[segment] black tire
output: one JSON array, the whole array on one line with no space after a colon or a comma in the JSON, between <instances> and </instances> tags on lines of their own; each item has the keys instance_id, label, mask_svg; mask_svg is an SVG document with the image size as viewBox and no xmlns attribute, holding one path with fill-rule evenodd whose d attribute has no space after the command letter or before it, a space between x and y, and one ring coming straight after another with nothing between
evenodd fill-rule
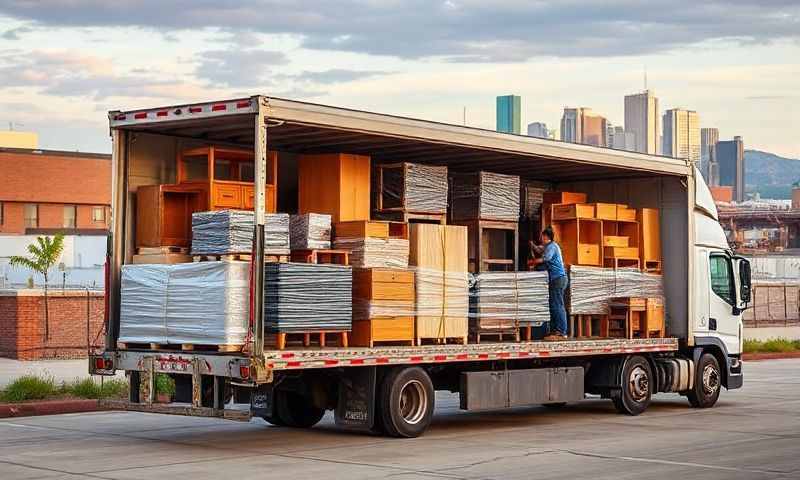
<instances>
[{"instance_id":1,"label":"black tire","mask_svg":"<svg viewBox=\"0 0 800 480\"><path fill-rule=\"evenodd\" d=\"M325 409L317 407L313 404L310 398L296 392L282 391L276 392L276 411L279 422L284 426L296 428L310 428L317 424L323 417L325 413ZM266 420L271 423L276 424L270 420Z\"/></svg>"},{"instance_id":2,"label":"black tire","mask_svg":"<svg viewBox=\"0 0 800 480\"><path fill-rule=\"evenodd\" d=\"M652 393L655 383L650 365L646 359L640 356L632 356L627 359L622 370L621 384L619 389L616 389L611 392L611 398L615 407L618 412L634 416L638 415L645 411L651 401Z\"/></svg>"},{"instance_id":3,"label":"black tire","mask_svg":"<svg viewBox=\"0 0 800 480\"><path fill-rule=\"evenodd\" d=\"M379 406L382 426L385 433L390 436L412 438L420 436L429 426L432 418L435 405L435 397L433 385L430 378L424 370L418 367L394 369L383 379L379 399Z\"/></svg>"},{"instance_id":4,"label":"black tire","mask_svg":"<svg viewBox=\"0 0 800 480\"><path fill-rule=\"evenodd\" d=\"M696 367L694 386L686 394L688 400L691 406L695 408L709 408L715 405L720 395L722 383L722 374L718 360L711 354L705 353L701 355Z\"/></svg>"}]
</instances>

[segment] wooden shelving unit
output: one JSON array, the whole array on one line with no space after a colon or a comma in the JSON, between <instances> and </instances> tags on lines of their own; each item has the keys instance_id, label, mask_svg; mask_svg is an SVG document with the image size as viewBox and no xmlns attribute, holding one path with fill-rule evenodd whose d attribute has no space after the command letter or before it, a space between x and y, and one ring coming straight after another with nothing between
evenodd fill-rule
<instances>
[{"instance_id":1,"label":"wooden shelving unit","mask_svg":"<svg viewBox=\"0 0 800 480\"><path fill-rule=\"evenodd\" d=\"M468 249L469 271L473 273L488 271L514 271L518 262L519 227L517 222L512 222L489 220L460 220L453 224L466 226L468 231Z\"/></svg>"},{"instance_id":2,"label":"wooden shelving unit","mask_svg":"<svg viewBox=\"0 0 800 480\"><path fill-rule=\"evenodd\" d=\"M602 255L603 221L592 218L575 218L570 220L554 221L553 225L556 241L561 246L563 261L567 265L603 266L603 260Z\"/></svg>"}]
</instances>

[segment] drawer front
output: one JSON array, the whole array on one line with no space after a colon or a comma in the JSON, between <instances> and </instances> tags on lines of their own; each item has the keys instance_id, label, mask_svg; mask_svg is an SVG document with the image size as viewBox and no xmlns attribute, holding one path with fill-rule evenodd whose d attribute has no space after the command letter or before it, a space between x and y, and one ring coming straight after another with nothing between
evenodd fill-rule
<instances>
[{"instance_id":1,"label":"drawer front","mask_svg":"<svg viewBox=\"0 0 800 480\"><path fill-rule=\"evenodd\" d=\"M632 221L630 222L636 221L637 217L637 213L636 209L630 208L624 205L617 205L617 220L620 221Z\"/></svg>"},{"instance_id":2,"label":"drawer front","mask_svg":"<svg viewBox=\"0 0 800 480\"><path fill-rule=\"evenodd\" d=\"M602 263L600 256L600 250L598 245L590 244L578 244L578 264L583 265L595 265L600 266Z\"/></svg>"},{"instance_id":3,"label":"drawer front","mask_svg":"<svg viewBox=\"0 0 800 480\"><path fill-rule=\"evenodd\" d=\"M381 282L404 283L414 283L414 272L409 270L404 270L384 269L372 268L370 272L372 282Z\"/></svg>"},{"instance_id":4,"label":"drawer front","mask_svg":"<svg viewBox=\"0 0 800 480\"><path fill-rule=\"evenodd\" d=\"M603 236L603 247L629 247L629 237L625 236Z\"/></svg>"},{"instance_id":5,"label":"drawer front","mask_svg":"<svg viewBox=\"0 0 800 480\"><path fill-rule=\"evenodd\" d=\"M608 220L617 220L617 204L599 203L594 204L595 210L595 215L597 219Z\"/></svg>"},{"instance_id":6,"label":"drawer front","mask_svg":"<svg viewBox=\"0 0 800 480\"><path fill-rule=\"evenodd\" d=\"M218 208L223 207L238 208L242 208L243 203L241 186L235 185L215 185L214 192L214 207Z\"/></svg>"},{"instance_id":7,"label":"drawer front","mask_svg":"<svg viewBox=\"0 0 800 480\"><path fill-rule=\"evenodd\" d=\"M595 209L593 205L583 204L572 204L568 205L558 204L552 206L552 220L562 220L580 218L594 218L595 214Z\"/></svg>"},{"instance_id":8,"label":"drawer front","mask_svg":"<svg viewBox=\"0 0 800 480\"><path fill-rule=\"evenodd\" d=\"M391 317L389 318L377 318L370 320L372 324L372 335L373 339L378 341L383 340L387 341L390 340L409 340L414 338L414 317Z\"/></svg>"},{"instance_id":9,"label":"drawer front","mask_svg":"<svg viewBox=\"0 0 800 480\"><path fill-rule=\"evenodd\" d=\"M635 259L639 259L639 252L638 248L634 247L604 247L604 257L609 258Z\"/></svg>"}]
</instances>

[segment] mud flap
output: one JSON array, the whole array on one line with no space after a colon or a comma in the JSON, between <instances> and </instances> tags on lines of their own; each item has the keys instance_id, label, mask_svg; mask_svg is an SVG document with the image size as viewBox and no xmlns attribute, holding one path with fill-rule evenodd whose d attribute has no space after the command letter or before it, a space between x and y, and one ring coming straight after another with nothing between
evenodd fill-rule
<instances>
[{"instance_id":1,"label":"mud flap","mask_svg":"<svg viewBox=\"0 0 800 480\"><path fill-rule=\"evenodd\" d=\"M338 402L335 411L335 422L339 427L350 430L365 431L373 431L375 426L376 404L376 367L361 367L343 369L339 382Z\"/></svg>"},{"instance_id":2,"label":"mud flap","mask_svg":"<svg viewBox=\"0 0 800 480\"><path fill-rule=\"evenodd\" d=\"M254 416L264 418L275 418L276 414L275 409L274 394L273 383L259 385L258 388L254 389L250 397L251 411L251 415Z\"/></svg>"}]
</instances>

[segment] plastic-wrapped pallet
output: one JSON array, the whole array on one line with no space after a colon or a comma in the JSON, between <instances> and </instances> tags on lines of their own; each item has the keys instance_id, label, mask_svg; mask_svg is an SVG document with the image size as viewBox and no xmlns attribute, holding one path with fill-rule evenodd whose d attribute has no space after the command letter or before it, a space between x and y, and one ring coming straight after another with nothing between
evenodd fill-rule
<instances>
[{"instance_id":1,"label":"plastic-wrapped pallet","mask_svg":"<svg viewBox=\"0 0 800 480\"><path fill-rule=\"evenodd\" d=\"M291 215L290 220L290 243L292 249L329 249L331 245L331 215L327 214L308 213L301 215Z\"/></svg>"},{"instance_id":2,"label":"plastic-wrapped pallet","mask_svg":"<svg viewBox=\"0 0 800 480\"><path fill-rule=\"evenodd\" d=\"M409 264L409 240L400 238L384 238L364 237L362 238L337 238L334 242L334 248L350 250L349 256L350 266L357 268L407 268Z\"/></svg>"},{"instance_id":3,"label":"plastic-wrapped pallet","mask_svg":"<svg viewBox=\"0 0 800 480\"><path fill-rule=\"evenodd\" d=\"M618 269L571 265L569 275L569 314L588 314L603 315L609 313L609 302L612 298L627 297L650 298L663 298L663 281L662 276L658 274L644 273L634 268L622 268Z\"/></svg>"},{"instance_id":4,"label":"plastic-wrapped pallet","mask_svg":"<svg viewBox=\"0 0 800 480\"><path fill-rule=\"evenodd\" d=\"M547 272L543 271L527 271L523 272L516 272L516 279L518 311L518 317L521 326L539 326L550 320L549 311L549 285Z\"/></svg>"},{"instance_id":5,"label":"plastic-wrapped pallet","mask_svg":"<svg viewBox=\"0 0 800 480\"><path fill-rule=\"evenodd\" d=\"M471 276L470 302L471 306L470 316L472 324L476 325L483 320L514 320L506 326L539 326L544 322L549 321L549 305L548 278L546 272L532 271L530 272L484 272ZM498 329L501 323L495 322L486 322Z\"/></svg>"},{"instance_id":6,"label":"plastic-wrapped pallet","mask_svg":"<svg viewBox=\"0 0 800 480\"><path fill-rule=\"evenodd\" d=\"M346 266L326 264L282 263L266 263L265 268L265 325L268 331L274 333L293 333L323 331L330 332L351 330L352 320L352 269Z\"/></svg>"},{"instance_id":7,"label":"plastic-wrapped pallet","mask_svg":"<svg viewBox=\"0 0 800 480\"><path fill-rule=\"evenodd\" d=\"M411 163L400 163L402 164L384 165L377 166L381 174L375 179L383 182L379 190L382 194L381 205L383 210L402 210L408 212L440 214L446 213L448 188L447 167L426 165Z\"/></svg>"},{"instance_id":8,"label":"plastic-wrapped pallet","mask_svg":"<svg viewBox=\"0 0 800 480\"><path fill-rule=\"evenodd\" d=\"M520 177L481 171L477 173L463 174L452 174L451 179L451 185L450 192L452 204L452 216L454 220L477 220L518 221L520 214Z\"/></svg>"},{"instance_id":9,"label":"plastic-wrapped pallet","mask_svg":"<svg viewBox=\"0 0 800 480\"><path fill-rule=\"evenodd\" d=\"M211 345L239 345L244 343L247 333L249 321L249 264L245 262L199 262L168 265L154 264L123 265L122 269L120 323L120 342Z\"/></svg>"},{"instance_id":10,"label":"plastic-wrapped pallet","mask_svg":"<svg viewBox=\"0 0 800 480\"><path fill-rule=\"evenodd\" d=\"M254 225L254 213L250 211L232 210L217 210L219 211L197 212L192 214L192 255L220 255L252 252ZM289 237L289 215L283 213L265 214L265 253L279 255L288 254L290 246Z\"/></svg>"}]
</instances>

